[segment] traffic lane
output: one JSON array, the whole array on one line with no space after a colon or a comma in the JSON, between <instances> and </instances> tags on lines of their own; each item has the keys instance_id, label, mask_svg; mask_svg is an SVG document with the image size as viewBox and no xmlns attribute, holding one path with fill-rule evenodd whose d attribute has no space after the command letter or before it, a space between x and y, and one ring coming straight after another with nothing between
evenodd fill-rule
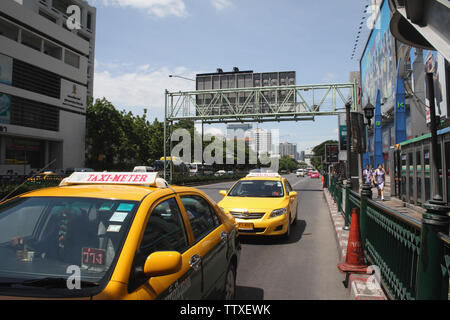
<instances>
[{"instance_id":1,"label":"traffic lane","mask_svg":"<svg viewBox=\"0 0 450 320\"><path fill-rule=\"evenodd\" d=\"M299 178L291 174L282 176L287 178L294 190L298 192L298 206L297 223L291 228L291 236L287 241L279 238L247 236L241 236L242 250L241 257L237 272L237 278L236 299L248 300L279 299L296 300L321 299L348 299L347 292L342 283L344 278L338 271L336 266L339 260L334 232L329 214L329 210L324 201L321 180L317 179L312 179L308 176ZM234 182L223 182L214 184L197 186L216 202L222 199L219 190L230 188Z\"/></svg>"},{"instance_id":2,"label":"traffic lane","mask_svg":"<svg viewBox=\"0 0 450 320\"><path fill-rule=\"evenodd\" d=\"M224 198L219 193L220 190L226 190L228 191L231 187L237 180L234 181L230 181L211 184L206 185L196 186L195 188L199 189L204 192L213 200L217 203Z\"/></svg>"},{"instance_id":3,"label":"traffic lane","mask_svg":"<svg viewBox=\"0 0 450 320\"><path fill-rule=\"evenodd\" d=\"M342 283L343 279L336 266L339 261L334 233L328 210L323 198L320 179L312 179L308 177L298 178L294 174L286 176L295 191L299 192L299 203L297 219L297 224L292 226L292 235L288 241L284 241L278 238L268 238L241 236L242 249L241 258L237 273L237 288L236 295L237 299L271 299L304 300L317 299L321 300L348 299L348 294Z\"/></svg>"}]
</instances>

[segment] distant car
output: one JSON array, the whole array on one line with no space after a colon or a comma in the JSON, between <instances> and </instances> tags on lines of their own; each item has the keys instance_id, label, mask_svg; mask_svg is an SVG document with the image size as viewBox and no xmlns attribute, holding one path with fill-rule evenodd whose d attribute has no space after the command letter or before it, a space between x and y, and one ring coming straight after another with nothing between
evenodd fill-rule
<instances>
[{"instance_id":1,"label":"distant car","mask_svg":"<svg viewBox=\"0 0 450 320\"><path fill-rule=\"evenodd\" d=\"M312 172L310 176L312 178L310 179L317 178L318 180L319 176L319 172L315 171L313 172Z\"/></svg>"},{"instance_id":2,"label":"distant car","mask_svg":"<svg viewBox=\"0 0 450 320\"><path fill-rule=\"evenodd\" d=\"M213 175L217 176L221 176L227 173L226 172L225 170L220 170L218 171Z\"/></svg>"},{"instance_id":3,"label":"distant car","mask_svg":"<svg viewBox=\"0 0 450 320\"><path fill-rule=\"evenodd\" d=\"M235 173L231 170L229 171L227 171L228 176L229 175L233 175Z\"/></svg>"},{"instance_id":4,"label":"distant car","mask_svg":"<svg viewBox=\"0 0 450 320\"><path fill-rule=\"evenodd\" d=\"M296 172L296 176L299 177L304 177L305 173L303 169L298 169Z\"/></svg>"},{"instance_id":5,"label":"distant car","mask_svg":"<svg viewBox=\"0 0 450 320\"><path fill-rule=\"evenodd\" d=\"M155 168L154 167L144 166L136 166L135 168L134 166L133 172L154 172L155 170Z\"/></svg>"},{"instance_id":6,"label":"distant car","mask_svg":"<svg viewBox=\"0 0 450 320\"><path fill-rule=\"evenodd\" d=\"M94 172L94 170L90 168L67 168L65 172L66 175L69 175L73 173L74 172Z\"/></svg>"}]
</instances>

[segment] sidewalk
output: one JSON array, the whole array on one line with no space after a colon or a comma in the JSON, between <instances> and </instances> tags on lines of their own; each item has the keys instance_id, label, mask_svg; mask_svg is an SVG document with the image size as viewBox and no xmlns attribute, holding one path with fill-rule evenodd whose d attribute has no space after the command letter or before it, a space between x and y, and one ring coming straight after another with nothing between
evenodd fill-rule
<instances>
[{"instance_id":1,"label":"sidewalk","mask_svg":"<svg viewBox=\"0 0 450 320\"><path fill-rule=\"evenodd\" d=\"M425 209L419 206L403 202L403 201L395 197L391 196L391 191L390 176L386 174L385 189L385 201L383 201L377 197L378 192L376 188L372 188L372 200L378 201L383 205L391 208L401 213L421 221L422 215L425 211Z\"/></svg>"},{"instance_id":2,"label":"sidewalk","mask_svg":"<svg viewBox=\"0 0 450 320\"><path fill-rule=\"evenodd\" d=\"M350 299L355 300L387 300L387 299L382 289L377 282L373 282L370 274L358 274L350 273L348 284ZM335 232L336 239L339 256L341 262L345 261L347 250L347 246L349 235L349 230L344 229L345 224L343 215L337 210L337 205L333 200L327 188L323 188L323 194L329 209L330 217L332 221Z\"/></svg>"}]
</instances>

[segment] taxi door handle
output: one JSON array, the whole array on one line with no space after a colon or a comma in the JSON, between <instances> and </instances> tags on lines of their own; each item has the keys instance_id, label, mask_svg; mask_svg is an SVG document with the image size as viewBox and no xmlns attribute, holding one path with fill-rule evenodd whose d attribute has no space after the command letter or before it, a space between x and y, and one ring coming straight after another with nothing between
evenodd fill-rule
<instances>
[{"instance_id":1,"label":"taxi door handle","mask_svg":"<svg viewBox=\"0 0 450 320\"><path fill-rule=\"evenodd\" d=\"M191 268L193 268L196 272L199 269L201 261L201 257L198 255L196 254L192 256L189 262Z\"/></svg>"}]
</instances>

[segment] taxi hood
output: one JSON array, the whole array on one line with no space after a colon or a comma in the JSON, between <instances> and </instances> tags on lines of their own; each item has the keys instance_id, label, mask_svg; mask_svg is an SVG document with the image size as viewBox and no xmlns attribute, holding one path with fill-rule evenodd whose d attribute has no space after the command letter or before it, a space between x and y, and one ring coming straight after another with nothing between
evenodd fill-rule
<instances>
[{"instance_id":1,"label":"taxi hood","mask_svg":"<svg viewBox=\"0 0 450 320\"><path fill-rule=\"evenodd\" d=\"M227 196L217 204L221 207L229 210L232 209L239 209L256 210L269 211L285 207L288 205L288 200L284 197L262 198L264 197L231 197Z\"/></svg>"}]
</instances>

